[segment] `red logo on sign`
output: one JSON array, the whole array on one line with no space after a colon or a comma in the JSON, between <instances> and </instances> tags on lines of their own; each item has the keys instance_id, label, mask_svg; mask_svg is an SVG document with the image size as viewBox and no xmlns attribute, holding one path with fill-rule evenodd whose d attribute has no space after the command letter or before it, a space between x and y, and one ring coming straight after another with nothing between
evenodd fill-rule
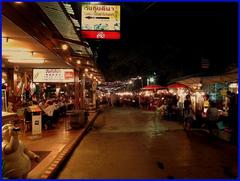
<instances>
[{"instance_id":1,"label":"red logo on sign","mask_svg":"<svg viewBox=\"0 0 240 181\"><path fill-rule=\"evenodd\" d=\"M100 39L104 39L105 38L105 34L103 32L99 32L97 35L97 38Z\"/></svg>"},{"instance_id":2,"label":"red logo on sign","mask_svg":"<svg viewBox=\"0 0 240 181\"><path fill-rule=\"evenodd\" d=\"M74 78L74 73L72 72L65 72L64 75L65 80L66 79L70 79Z\"/></svg>"},{"instance_id":3,"label":"red logo on sign","mask_svg":"<svg viewBox=\"0 0 240 181\"><path fill-rule=\"evenodd\" d=\"M83 38L90 39L120 39L120 32L108 31L81 31L81 34Z\"/></svg>"}]
</instances>

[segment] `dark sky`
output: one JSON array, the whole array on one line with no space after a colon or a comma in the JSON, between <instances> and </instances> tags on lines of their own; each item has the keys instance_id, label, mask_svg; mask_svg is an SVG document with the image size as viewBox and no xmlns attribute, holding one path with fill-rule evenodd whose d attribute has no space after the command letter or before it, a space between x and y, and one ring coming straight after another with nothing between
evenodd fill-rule
<instances>
[{"instance_id":1,"label":"dark sky","mask_svg":"<svg viewBox=\"0 0 240 181\"><path fill-rule=\"evenodd\" d=\"M237 63L237 4L235 3L149 3L121 3L121 40L112 40L90 41L90 45L98 53L98 57L97 61L104 74L107 81L122 80L139 75L144 76L153 74L155 71L159 76L160 82L164 83L172 79L185 75L195 74L203 71L201 68L201 56L210 60L210 67L208 72L220 73L224 71L228 64Z\"/></svg>"}]
</instances>

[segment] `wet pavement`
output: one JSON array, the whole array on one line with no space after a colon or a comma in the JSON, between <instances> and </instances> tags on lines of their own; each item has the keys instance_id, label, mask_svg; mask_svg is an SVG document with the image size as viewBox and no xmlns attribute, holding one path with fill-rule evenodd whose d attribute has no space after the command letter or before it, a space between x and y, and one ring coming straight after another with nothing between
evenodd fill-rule
<instances>
[{"instance_id":1,"label":"wet pavement","mask_svg":"<svg viewBox=\"0 0 240 181\"><path fill-rule=\"evenodd\" d=\"M69 118L60 118L54 129L47 130L43 130L42 134L37 136L32 136L30 131L25 134L21 133L20 136L21 141L25 144L28 149L36 153L47 153L47 155L39 155L41 160L39 163L33 162L34 167L28 174L27 178L30 179L49 178L48 176L52 175L55 171L53 170L58 167L59 163L63 161L67 155L66 150L71 150L72 148L70 145L80 138L84 136L84 132L88 124L84 128L73 130L74 129L66 131L64 122ZM97 115L97 113L89 113L89 125L91 121L92 122ZM57 164L53 161L58 160Z\"/></svg>"},{"instance_id":2,"label":"wet pavement","mask_svg":"<svg viewBox=\"0 0 240 181\"><path fill-rule=\"evenodd\" d=\"M236 168L237 162L237 147L219 140L209 140L203 135L194 133L190 134L186 134L179 123L172 121L158 120L153 112L143 111L131 108L114 108L106 111L97 118L93 128L77 147L63 169L56 178L63 179L94 179L98 178L107 179L112 179L116 178L123 179L130 179L134 178L138 179L147 178L165 179L202 178L232 178L232 167Z\"/></svg>"}]
</instances>

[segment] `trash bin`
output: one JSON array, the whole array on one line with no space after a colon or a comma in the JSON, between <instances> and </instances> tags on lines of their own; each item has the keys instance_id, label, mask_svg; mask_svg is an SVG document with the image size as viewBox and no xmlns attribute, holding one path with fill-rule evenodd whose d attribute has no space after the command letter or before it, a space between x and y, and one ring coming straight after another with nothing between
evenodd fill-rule
<instances>
[{"instance_id":1,"label":"trash bin","mask_svg":"<svg viewBox=\"0 0 240 181\"><path fill-rule=\"evenodd\" d=\"M72 129L77 129L81 128L85 126L86 122L84 111L80 110L74 110L72 111L67 111L67 113L69 116L70 121L70 125Z\"/></svg>"},{"instance_id":2,"label":"trash bin","mask_svg":"<svg viewBox=\"0 0 240 181\"><path fill-rule=\"evenodd\" d=\"M31 118L32 122L32 135L41 134L42 132L42 111L39 106L35 105L33 106L29 106L28 108L28 112L32 113L31 114L32 120Z\"/></svg>"}]
</instances>

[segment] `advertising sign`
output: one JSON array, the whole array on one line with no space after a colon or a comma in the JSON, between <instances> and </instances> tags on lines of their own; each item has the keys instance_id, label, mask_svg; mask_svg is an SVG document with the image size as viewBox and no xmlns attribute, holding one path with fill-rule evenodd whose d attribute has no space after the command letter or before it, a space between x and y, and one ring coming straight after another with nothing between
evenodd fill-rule
<instances>
[{"instance_id":1,"label":"advertising sign","mask_svg":"<svg viewBox=\"0 0 240 181\"><path fill-rule=\"evenodd\" d=\"M89 4L85 5L82 5L81 22L81 26L82 34L83 38L104 39L120 39L120 5L98 5Z\"/></svg>"},{"instance_id":2,"label":"advertising sign","mask_svg":"<svg viewBox=\"0 0 240 181\"><path fill-rule=\"evenodd\" d=\"M33 69L33 82L37 82L50 83L50 82L54 83L69 83L74 82L74 70L72 69Z\"/></svg>"},{"instance_id":3,"label":"advertising sign","mask_svg":"<svg viewBox=\"0 0 240 181\"><path fill-rule=\"evenodd\" d=\"M99 31L97 30L116 31L120 31L120 6L118 5L94 5L88 4L90 5L82 5L82 19L81 23L82 27L82 30L94 30Z\"/></svg>"}]
</instances>

